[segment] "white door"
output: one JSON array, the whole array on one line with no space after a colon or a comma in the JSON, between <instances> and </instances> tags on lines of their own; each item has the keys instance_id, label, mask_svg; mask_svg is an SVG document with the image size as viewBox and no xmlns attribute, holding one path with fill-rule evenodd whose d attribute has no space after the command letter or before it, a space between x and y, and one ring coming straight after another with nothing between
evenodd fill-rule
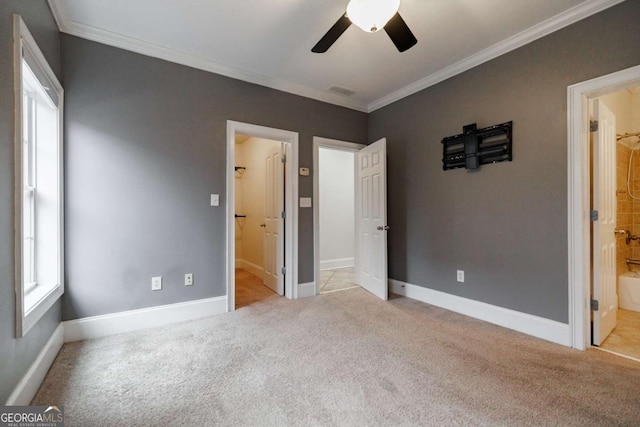
<instances>
[{"instance_id":1,"label":"white door","mask_svg":"<svg viewBox=\"0 0 640 427\"><path fill-rule=\"evenodd\" d=\"M616 325L616 318L618 303L617 295L616 260L616 239L615 235L616 215L616 118L606 105L598 100L594 100L594 117L598 122L598 129L593 136L593 209L598 211L598 220L593 222L593 298L599 302L599 309L593 312L593 343L600 346Z\"/></svg>"},{"instance_id":2,"label":"white door","mask_svg":"<svg viewBox=\"0 0 640 427\"><path fill-rule=\"evenodd\" d=\"M284 210L284 165L282 161L284 150L284 144L279 144L267 153L265 161L265 219L263 224L264 232L264 284L280 295L284 295L284 276L282 270L284 266L284 219L282 218Z\"/></svg>"},{"instance_id":3,"label":"white door","mask_svg":"<svg viewBox=\"0 0 640 427\"><path fill-rule=\"evenodd\" d=\"M384 138L358 151L356 202L356 226L358 255L357 270L360 285L367 290L382 299L387 301L388 295L387 266L387 239L386 208L387 204L386 189L386 140Z\"/></svg>"}]
</instances>

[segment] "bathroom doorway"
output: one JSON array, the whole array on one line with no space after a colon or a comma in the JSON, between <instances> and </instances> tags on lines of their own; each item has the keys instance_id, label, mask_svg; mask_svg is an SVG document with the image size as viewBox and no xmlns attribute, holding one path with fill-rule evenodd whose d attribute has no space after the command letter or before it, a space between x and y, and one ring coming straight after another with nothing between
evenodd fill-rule
<instances>
[{"instance_id":1,"label":"bathroom doorway","mask_svg":"<svg viewBox=\"0 0 640 427\"><path fill-rule=\"evenodd\" d=\"M351 289L359 286L357 263L358 261L356 239L356 173L357 153L364 145L314 137L314 248L316 295Z\"/></svg>"},{"instance_id":2,"label":"bathroom doorway","mask_svg":"<svg viewBox=\"0 0 640 427\"><path fill-rule=\"evenodd\" d=\"M593 98L589 100L591 156L591 208L593 221L591 229L592 267L591 293L592 307L591 336L593 345L601 349L635 359L640 361L640 236L640 164L640 87L633 87Z\"/></svg>"}]
</instances>

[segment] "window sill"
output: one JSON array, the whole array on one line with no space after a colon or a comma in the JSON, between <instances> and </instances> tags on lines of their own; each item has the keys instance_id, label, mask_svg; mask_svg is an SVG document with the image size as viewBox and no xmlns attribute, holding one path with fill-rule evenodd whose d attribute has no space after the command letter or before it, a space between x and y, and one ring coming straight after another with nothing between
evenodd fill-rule
<instances>
[{"instance_id":1,"label":"window sill","mask_svg":"<svg viewBox=\"0 0 640 427\"><path fill-rule=\"evenodd\" d=\"M28 331L32 328L63 294L63 287L59 284L52 287L38 286L26 295L25 296L25 314L21 320L20 336L24 337Z\"/></svg>"}]
</instances>

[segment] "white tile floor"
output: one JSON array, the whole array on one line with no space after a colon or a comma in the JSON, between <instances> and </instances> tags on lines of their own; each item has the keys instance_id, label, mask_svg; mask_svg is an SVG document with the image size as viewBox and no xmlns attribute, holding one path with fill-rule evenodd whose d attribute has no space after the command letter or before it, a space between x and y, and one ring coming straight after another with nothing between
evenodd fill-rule
<instances>
[{"instance_id":1,"label":"white tile floor","mask_svg":"<svg viewBox=\"0 0 640 427\"><path fill-rule=\"evenodd\" d=\"M353 288L358 286L355 280L355 272L353 267L346 267L348 268L343 268L328 270L322 270L320 273L321 286L320 293L324 293Z\"/></svg>"}]
</instances>

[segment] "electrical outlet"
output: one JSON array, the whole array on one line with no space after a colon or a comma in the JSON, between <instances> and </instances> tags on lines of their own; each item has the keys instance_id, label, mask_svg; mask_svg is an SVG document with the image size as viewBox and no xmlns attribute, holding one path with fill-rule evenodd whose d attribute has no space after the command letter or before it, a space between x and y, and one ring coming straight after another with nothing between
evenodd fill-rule
<instances>
[{"instance_id":1,"label":"electrical outlet","mask_svg":"<svg viewBox=\"0 0 640 427\"><path fill-rule=\"evenodd\" d=\"M193 284L193 274L191 273L187 273L189 274L185 274L185 278L184 283L185 286L192 286Z\"/></svg>"},{"instance_id":2,"label":"electrical outlet","mask_svg":"<svg viewBox=\"0 0 640 427\"><path fill-rule=\"evenodd\" d=\"M457 281L460 282L464 282L465 280L464 275L464 271L462 270L457 270Z\"/></svg>"},{"instance_id":3,"label":"electrical outlet","mask_svg":"<svg viewBox=\"0 0 640 427\"><path fill-rule=\"evenodd\" d=\"M156 276L158 277L152 277L151 289L155 291L158 290L162 290L162 277L160 276Z\"/></svg>"}]
</instances>

